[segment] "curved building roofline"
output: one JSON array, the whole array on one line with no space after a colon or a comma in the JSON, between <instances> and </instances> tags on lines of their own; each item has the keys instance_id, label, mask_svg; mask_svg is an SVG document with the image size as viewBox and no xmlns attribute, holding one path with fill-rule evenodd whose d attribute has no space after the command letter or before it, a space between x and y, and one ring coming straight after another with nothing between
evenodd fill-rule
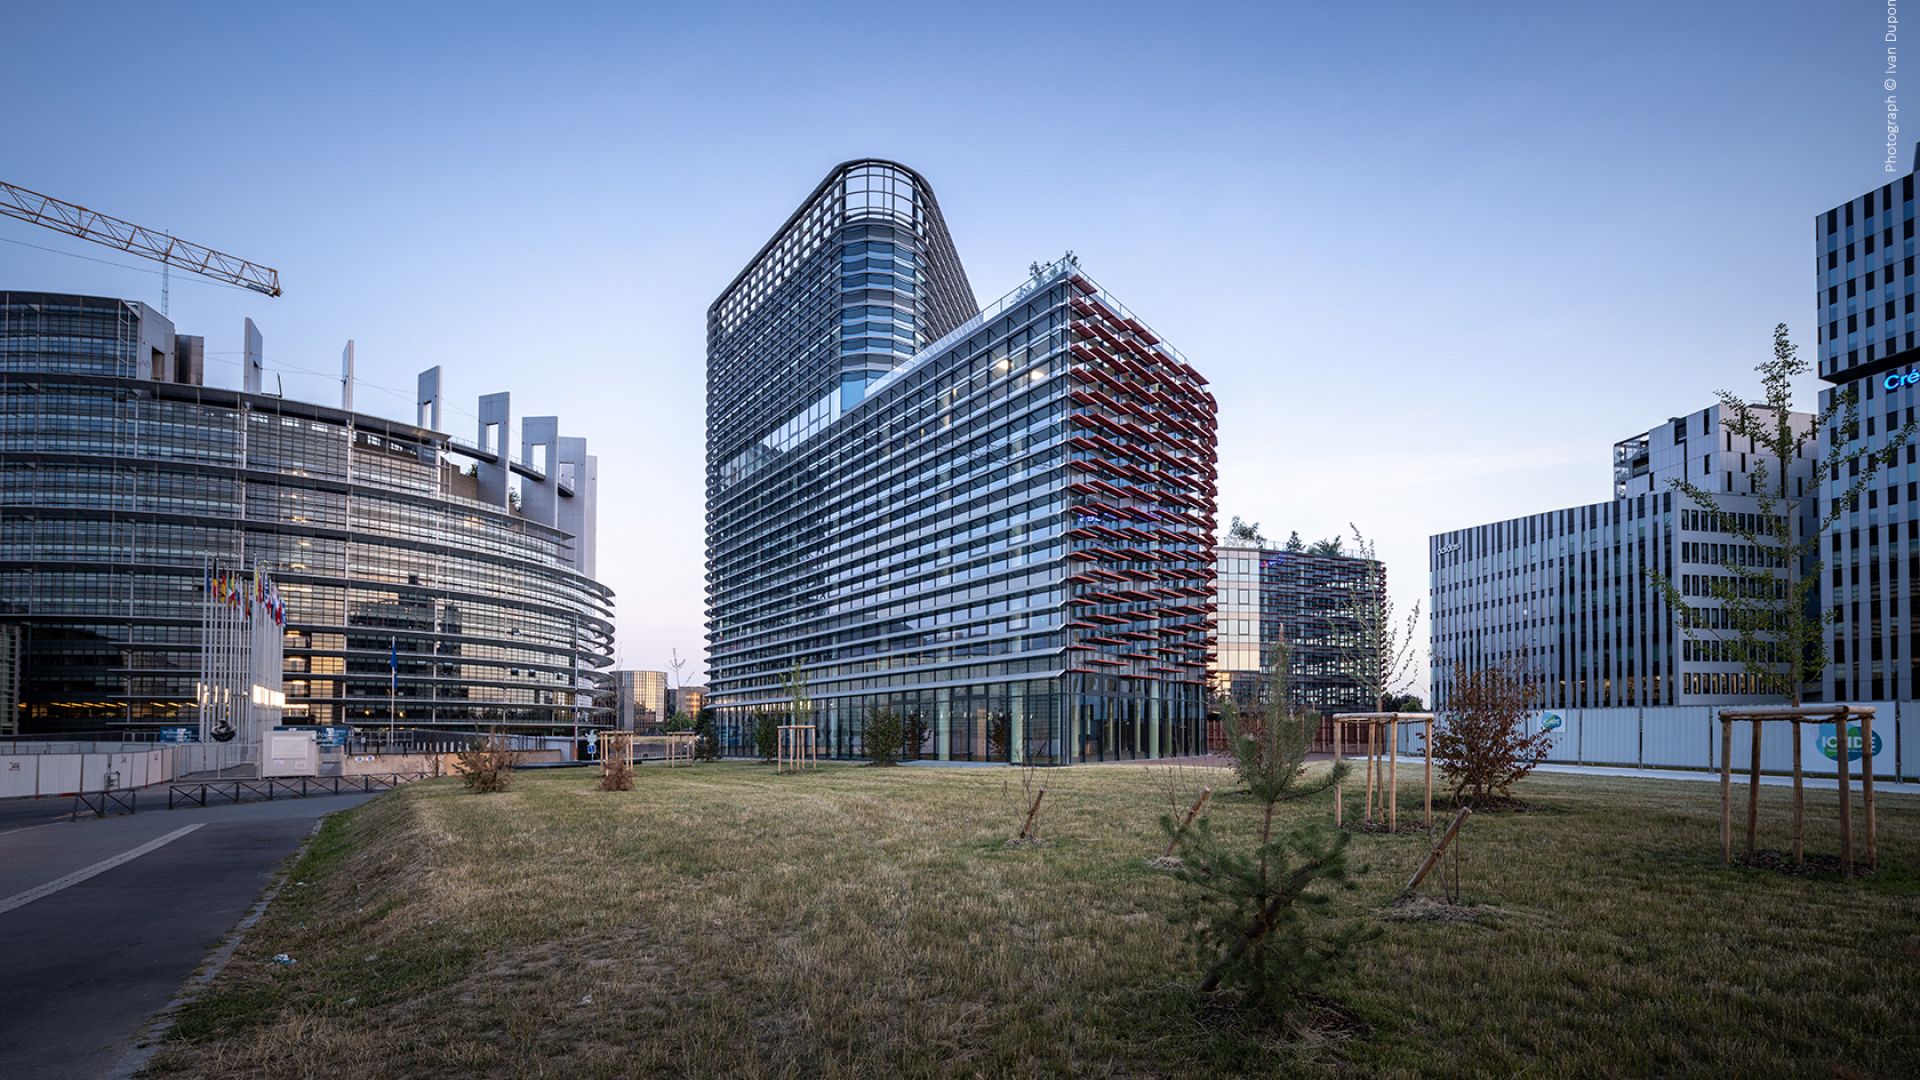
<instances>
[{"instance_id":1,"label":"curved building roofline","mask_svg":"<svg viewBox=\"0 0 1920 1080\"><path fill-rule=\"evenodd\" d=\"M833 167L807 196L801 200L789 216L709 305L707 312L709 319L713 318L717 308L742 282L798 221L810 206L832 185L852 169L863 166L881 166L897 169L907 174L925 193L929 204L937 213L938 202L931 185L925 177L912 168L894 160L875 157L864 157L844 161Z\"/></svg>"}]
</instances>

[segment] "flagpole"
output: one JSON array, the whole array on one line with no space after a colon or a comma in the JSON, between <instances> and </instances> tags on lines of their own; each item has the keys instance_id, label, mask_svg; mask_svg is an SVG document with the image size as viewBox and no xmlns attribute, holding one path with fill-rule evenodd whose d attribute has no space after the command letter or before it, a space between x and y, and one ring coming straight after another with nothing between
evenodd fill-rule
<instances>
[{"instance_id":1,"label":"flagpole","mask_svg":"<svg viewBox=\"0 0 1920 1080\"><path fill-rule=\"evenodd\" d=\"M397 697L397 635L390 639L390 691L389 714L389 735L387 750L389 754L394 753L396 701Z\"/></svg>"}]
</instances>

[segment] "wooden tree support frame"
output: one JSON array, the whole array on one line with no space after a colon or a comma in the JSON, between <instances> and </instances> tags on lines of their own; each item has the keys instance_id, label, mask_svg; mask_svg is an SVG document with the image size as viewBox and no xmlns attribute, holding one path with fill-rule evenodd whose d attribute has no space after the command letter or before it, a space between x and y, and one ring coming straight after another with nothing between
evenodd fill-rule
<instances>
[{"instance_id":1,"label":"wooden tree support frame","mask_svg":"<svg viewBox=\"0 0 1920 1080\"><path fill-rule=\"evenodd\" d=\"M1426 749L1424 775L1425 789L1423 827L1430 829L1432 825L1433 773L1431 740L1434 718L1433 713L1397 712L1346 713L1333 715L1334 761L1337 768L1342 760L1349 724L1364 729L1365 791L1364 823L1373 824L1377 794L1383 802L1388 831L1397 832L1398 735L1401 726L1411 724L1422 725ZM1344 809L1343 783L1336 782L1334 789L1334 822L1337 827L1343 825ZM1361 744L1356 737L1355 746L1358 750Z\"/></svg>"},{"instance_id":2,"label":"wooden tree support frame","mask_svg":"<svg viewBox=\"0 0 1920 1080\"><path fill-rule=\"evenodd\" d=\"M696 732L669 732L664 735L665 763L668 767L684 765L689 766L694 765L698 736Z\"/></svg>"},{"instance_id":3,"label":"wooden tree support frame","mask_svg":"<svg viewBox=\"0 0 1920 1080\"><path fill-rule=\"evenodd\" d=\"M1411 895L1439 862L1472 811L1470 807L1462 807L1451 824L1420 865L1403 890L1402 895Z\"/></svg>"},{"instance_id":4,"label":"wooden tree support frame","mask_svg":"<svg viewBox=\"0 0 1920 1080\"><path fill-rule=\"evenodd\" d=\"M602 768L602 779L606 778L612 765L617 762L624 762L630 772L636 763L634 743L635 737L634 732L621 730L603 730L598 733L600 748L600 761Z\"/></svg>"},{"instance_id":5,"label":"wooden tree support frame","mask_svg":"<svg viewBox=\"0 0 1920 1080\"><path fill-rule=\"evenodd\" d=\"M1793 852L1796 865L1804 862L1804 795L1801 744L1801 724L1831 719L1836 729L1836 758L1843 877L1853 878L1853 833L1848 721L1858 718L1862 733L1862 766L1860 782L1863 803L1866 858L1869 870L1877 867L1877 834L1873 782L1873 721L1876 710L1871 706L1841 704L1814 706L1723 710L1718 713L1721 724L1721 833L1723 866L1732 864L1732 773L1733 723L1743 721L1751 723L1751 741L1745 851L1751 856L1755 852L1764 722L1783 721L1791 723L1793 744Z\"/></svg>"},{"instance_id":6,"label":"wooden tree support frame","mask_svg":"<svg viewBox=\"0 0 1920 1080\"><path fill-rule=\"evenodd\" d=\"M778 726L776 773L794 772L817 767L816 724L784 724Z\"/></svg>"},{"instance_id":7,"label":"wooden tree support frame","mask_svg":"<svg viewBox=\"0 0 1920 1080\"><path fill-rule=\"evenodd\" d=\"M1187 831L1210 798L1212 791L1210 787L1204 787L1194 802L1179 827L1170 838L1162 858L1171 858L1180 839Z\"/></svg>"}]
</instances>

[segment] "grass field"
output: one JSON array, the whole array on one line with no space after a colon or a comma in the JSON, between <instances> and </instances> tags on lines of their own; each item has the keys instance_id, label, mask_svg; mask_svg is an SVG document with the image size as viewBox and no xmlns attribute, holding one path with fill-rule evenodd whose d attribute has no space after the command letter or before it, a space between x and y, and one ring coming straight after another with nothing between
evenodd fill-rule
<instances>
[{"instance_id":1,"label":"grass field","mask_svg":"<svg viewBox=\"0 0 1920 1080\"><path fill-rule=\"evenodd\" d=\"M1880 800L1881 872L1857 883L1718 867L1717 788L1707 784L1539 776L1517 791L1536 811L1475 817L1463 831L1465 897L1484 908L1479 922L1399 921L1382 917L1429 842L1424 833L1355 836L1356 887L1335 898L1334 917L1375 922L1383 932L1325 992L1359 1023L1302 1037L1191 994L1199 964L1172 923L1179 883L1143 865L1163 844L1156 821L1166 805L1142 766L1045 771L1047 846L1008 850L1020 788L1015 770L823 767L816 774L776 778L768 766L725 762L686 769L641 768L634 792L602 793L587 770L521 774L512 793L474 797L450 779L417 784L330 819L236 959L180 1020L152 1071L200 1076L1031 1075L1920 1075L1920 798ZM1836 851L1833 795L1810 794L1810 850ZM1227 794L1211 807L1216 831L1250 832L1252 805ZM1788 796L1767 790L1762 833L1785 844ZM1418 819L1417 786L1402 782L1403 820ZM1324 819L1324 798L1289 812Z\"/></svg>"}]
</instances>

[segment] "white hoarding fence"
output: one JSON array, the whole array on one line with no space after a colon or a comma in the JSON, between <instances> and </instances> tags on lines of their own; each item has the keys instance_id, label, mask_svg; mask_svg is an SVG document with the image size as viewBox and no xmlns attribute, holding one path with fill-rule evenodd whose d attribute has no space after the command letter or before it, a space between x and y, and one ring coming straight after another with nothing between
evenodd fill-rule
<instances>
[{"instance_id":1,"label":"white hoarding fence","mask_svg":"<svg viewBox=\"0 0 1920 1080\"><path fill-rule=\"evenodd\" d=\"M1638 708L1546 709L1531 714L1526 721L1528 733L1549 732L1552 738L1548 760L1559 764L1714 770L1719 769L1719 711L1739 706L1657 706ZM1920 702L1858 702L1875 707L1872 750L1862 748L1859 718L1849 720L1846 736L1850 771L1858 776L1863 758L1870 758L1875 776L1920 781ZM1833 723L1808 721L1800 726L1802 772L1816 776L1837 776L1840 738ZM1763 735L1761 766L1765 772L1785 773L1792 771L1791 725L1776 724ZM1732 765L1737 771L1750 768L1751 736L1748 721L1736 721ZM1402 733L1402 751L1416 755L1425 751L1416 732ZM1444 726L1447 714L1440 712L1438 723Z\"/></svg>"}]
</instances>

